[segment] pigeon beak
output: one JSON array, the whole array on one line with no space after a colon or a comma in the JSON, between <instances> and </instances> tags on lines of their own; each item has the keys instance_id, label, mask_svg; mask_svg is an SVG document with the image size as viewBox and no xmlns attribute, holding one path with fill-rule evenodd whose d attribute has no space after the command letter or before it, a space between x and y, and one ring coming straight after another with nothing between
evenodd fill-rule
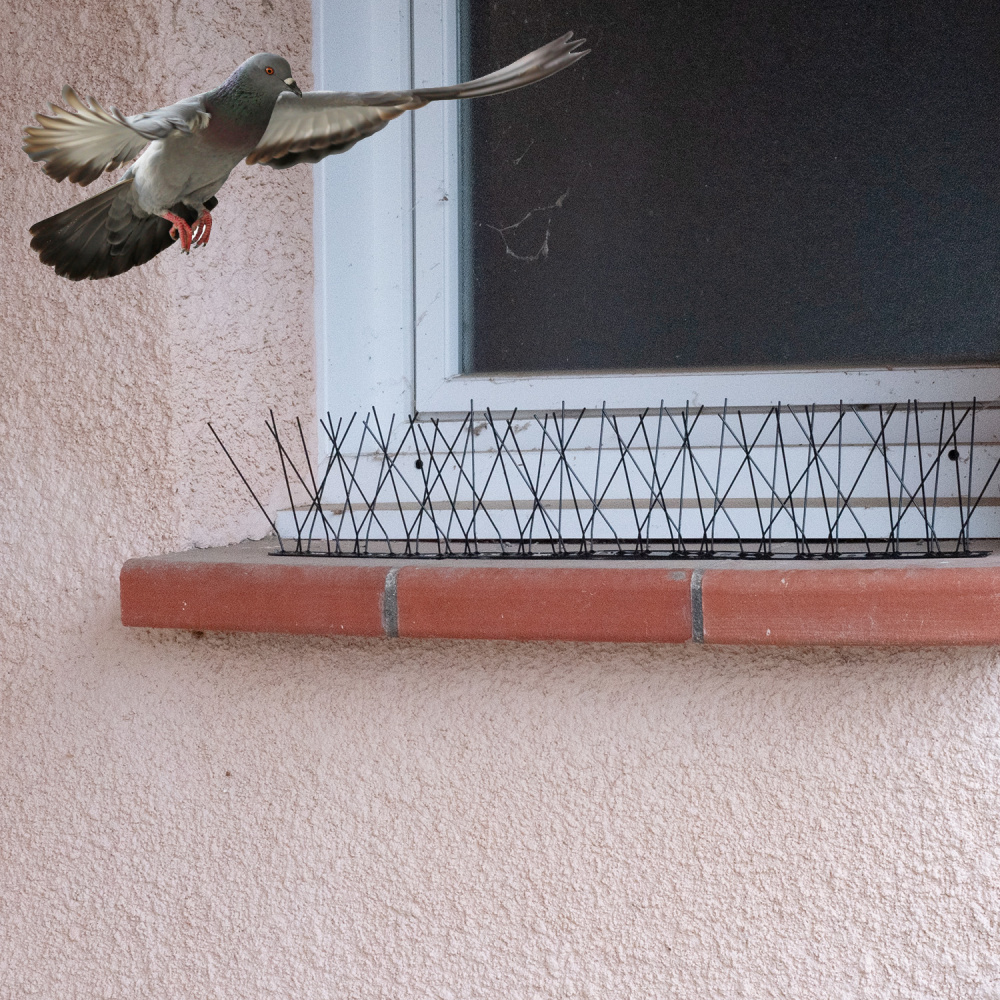
<instances>
[{"instance_id":1,"label":"pigeon beak","mask_svg":"<svg viewBox=\"0 0 1000 1000\"><path fill-rule=\"evenodd\" d=\"M288 78L283 81L297 96L301 97L302 93L300 89L295 82L294 78Z\"/></svg>"}]
</instances>

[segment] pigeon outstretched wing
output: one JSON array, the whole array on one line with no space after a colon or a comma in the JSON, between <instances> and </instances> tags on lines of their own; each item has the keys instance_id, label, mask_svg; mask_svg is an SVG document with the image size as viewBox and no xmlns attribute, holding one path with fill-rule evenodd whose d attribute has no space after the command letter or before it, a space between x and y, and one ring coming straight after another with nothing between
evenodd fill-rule
<instances>
[{"instance_id":1,"label":"pigeon outstretched wing","mask_svg":"<svg viewBox=\"0 0 1000 1000\"><path fill-rule=\"evenodd\" d=\"M280 169L303 163L316 162L329 155L346 151L358 141L384 128L387 123L407 111L422 107L432 101L488 96L516 89L541 80L575 63L590 50L580 49L586 39L574 39L570 32L507 66L486 76L460 85L402 91L359 93L309 92L300 96L285 92L278 98L265 134L247 159L248 164L261 163Z\"/></svg>"},{"instance_id":2,"label":"pigeon outstretched wing","mask_svg":"<svg viewBox=\"0 0 1000 1000\"><path fill-rule=\"evenodd\" d=\"M38 125L24 129L24 150L33 161L43 161L45 173L59 182L67 178L85 187L104 173L136 159L151 141L165 137L173 131L192 133L206 126L209 120L201 94L167 107L127 117L113 106L106 109L93 98L81 99L72 87L66 85L62 92L63 107L50 103L48 112L35 115Z\"/></svg>"}]
</instances>

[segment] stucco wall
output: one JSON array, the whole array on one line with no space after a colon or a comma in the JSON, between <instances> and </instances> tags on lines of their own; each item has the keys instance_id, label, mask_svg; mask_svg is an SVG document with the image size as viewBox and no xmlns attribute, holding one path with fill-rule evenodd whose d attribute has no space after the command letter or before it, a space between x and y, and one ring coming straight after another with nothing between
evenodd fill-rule
<instances>
[{"instance_id":1,"label":"stucco wall","mask_svg":"<svg viewBox=\"0 0 1000 1000\"><path fill-rule=\"evenodd\" d=\"M5 189L0 266L0 998L64 998L625 998L629 997L1000 998L998 783L1000 776L1000 674L996 651L767 651L553 645L374 642L127 632L117 623L117 570L128 556L240 538L261 528L202 425L215 418L244 456L254 453L241 427L260 424L268 407L309 418L313 401L310 173L241 169L223 192L211 245L186 259L176 251L113 281L76 285L54 277L27 248L27 225L82 195L43 177L19 151L19 130L67 80L130 111L206 87L253 50L279 49L308 83L309 5L265 0L54 4L49 0L15 0L5 22L0 170Z\"/></svg>"}]
</instances>

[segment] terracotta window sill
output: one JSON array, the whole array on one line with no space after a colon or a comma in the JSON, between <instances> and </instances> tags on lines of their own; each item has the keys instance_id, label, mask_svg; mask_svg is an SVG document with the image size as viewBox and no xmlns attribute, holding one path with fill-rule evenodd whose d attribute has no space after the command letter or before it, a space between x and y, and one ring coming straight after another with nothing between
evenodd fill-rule
<instances>
[{"instance_id":1,"label":"terracotta window sill","mask_svg":"<svg viewBox=\"0 0 1000 1000\"><path fill-rule=\"evenodd\" d=\"M271 557L267 541L128 561L121 571L122 622L126 626L239 632L436 638L791 645L943 645L1000 643L1000 553L980 559L817 563L698 563L427 561Z\"/></svg>"}]
</instances>

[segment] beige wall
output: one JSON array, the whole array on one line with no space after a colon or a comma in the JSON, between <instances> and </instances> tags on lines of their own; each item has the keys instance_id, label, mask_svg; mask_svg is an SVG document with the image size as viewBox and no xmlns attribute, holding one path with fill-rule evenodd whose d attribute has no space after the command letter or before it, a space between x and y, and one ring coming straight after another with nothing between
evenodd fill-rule
<instances>
[{"instance_id":1,"label":"beige wall","mask_svg":"<svg viewBox=\"0 0 1000 1000\"><path fill-rule=\"evenodd\" d=\"M133 2L15 0L4 24L1 172L5 189L0 246L0 998L519 998L1000 998L999 668L996 651L852 652L350 641L128 632L117 623L117 570L127 557L259 533L260 525L203 427L212 416L244 456L254 447L240 428L260 424L267 407L309 417L313 399L310 173L241 169L223 192L211 245L188 259L171 250L151 265L111 281L71 285L39 265L27 246L27 225L79 198L80 191L48 181L19 151L18 130L68 80L129 112L209 86L253 50L278 49L308 83L309 9L304 0ZM276 482L266 463L253 470L259 482Z\"/></svg>"}]
</instances>

